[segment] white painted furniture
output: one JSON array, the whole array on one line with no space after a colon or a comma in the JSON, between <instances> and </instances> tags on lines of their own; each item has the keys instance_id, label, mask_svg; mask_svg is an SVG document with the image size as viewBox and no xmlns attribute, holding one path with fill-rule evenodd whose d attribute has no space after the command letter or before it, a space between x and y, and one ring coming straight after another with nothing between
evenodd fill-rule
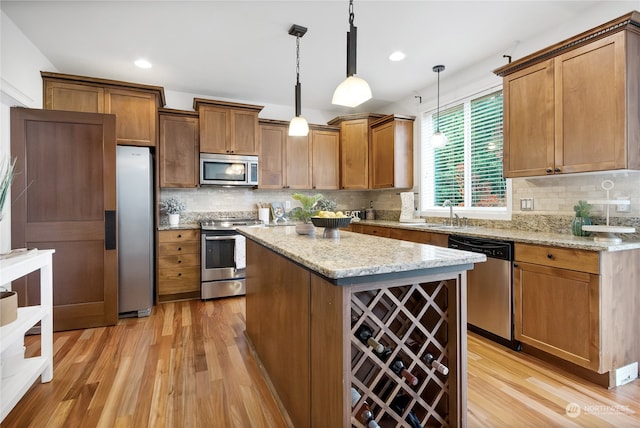
<instances>
[{"instance_id":1,"label":"white painted furniture","mask_svg":"<svg viewBox=\"0 0 640 428\"><path fill-rule=\"evenodd\" d=\"M40 270L41 305L18 308L16 320L0 328L0 354L19 341L23 341L25 333L37 323L41 321L41 356L29 358L22 358L18 363L20 367L11 367L16 374L0 380L0 394L1 399L0 422L4 419L40 375L42 383L51 382L53 374L53 356L52 287L52 256L55 250L32 250L24 254L11 257L0 261L0 284L7 284L32 272Z\"/></svg>"}]
</instances>

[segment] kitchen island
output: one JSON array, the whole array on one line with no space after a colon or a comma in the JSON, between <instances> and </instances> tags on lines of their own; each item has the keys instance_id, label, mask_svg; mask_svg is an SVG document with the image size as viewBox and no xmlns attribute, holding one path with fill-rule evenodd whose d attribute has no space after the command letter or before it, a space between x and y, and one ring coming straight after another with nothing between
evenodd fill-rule
<instances>
[{"instance_id":1,"label":"kitchen island","mask_svg":"<svg viewBox=\"0 0 640 428\"><path fill-rule=\"evenodd\" d=\"M319 229L315 237L295 234L294 227L239 228L247 238L246 335L292 427L364 427L357 418L366 399L377 421L385 426L402 426L408 418L415 418L424 426L466 426L466 271L486 259L485 255L342 231L339 239L323 239ZM449 367L448 375L433 370L431 359ZM400 360L416 379L391 367ZM352 388L360 395L352 412Z\"/></svg>"}]
</instances>

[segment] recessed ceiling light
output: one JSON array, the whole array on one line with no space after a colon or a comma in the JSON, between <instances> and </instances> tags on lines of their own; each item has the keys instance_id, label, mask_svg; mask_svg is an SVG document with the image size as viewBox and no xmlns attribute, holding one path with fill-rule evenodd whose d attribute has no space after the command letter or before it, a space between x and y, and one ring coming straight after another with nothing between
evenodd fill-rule
<instances>
[{"instance_id":1,"label":"recessed ceiling light","mask_svg":"<svg viewBox=\"0 0 640 428\"><path fill-rule=\"evenodd\" d=\"M137 67L145 69L151 68L152 66L152 64L148 61L144 59L139 59L134 62L134 63Z\"/></svg>"},{"instance_id":2,"label":"recessed ceiling light","mask_svg":"<svg viewBox=\"0 0 640 428\"><path fill-rule=\"evenodd\" d=\"M403 52L399 51L395 51L389 56L389 60L394 61L399 61L403 60L406 56Z\"/></svg>"}]
</instances>

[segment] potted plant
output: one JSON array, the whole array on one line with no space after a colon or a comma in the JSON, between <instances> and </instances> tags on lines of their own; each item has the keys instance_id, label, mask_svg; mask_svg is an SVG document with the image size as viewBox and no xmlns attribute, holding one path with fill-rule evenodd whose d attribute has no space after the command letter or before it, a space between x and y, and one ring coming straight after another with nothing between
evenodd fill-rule
<instances>
[{"instance_id":1,"label":"potted plant","mask_svg":"<svg viewBox=\"0 0 640 428\"><path fill-rule=\"evenodd\" d=\"M316 215L319 210L316 205L321 200L325 197L321 194L317 194L312 196L308 196L300 193L293 193L292 198L300 202L302 206L293 208L289 213L289 218L299 221L296 225L296 232L299 234L306 234L313 235L315 232L315 228L312 223L310 223L312 217Z\"/></svg>"},{"instance_id":2,"label":"potted plant","mask_svg":"<svg viewBox=\"0 0 640 428\"><path fill-rule=\"evenodd\" d=\"M590 214L591 205L584 200L579 200L577 205L576 203L573 208L576 214L571 223L571 228L573 235L578 236L589 236L590 232L582 230L582 225L591 225Z\"/></svg>"},{"instance_id":3,"label":"potted plant","mask_svg":"<svg viewBox=\"0 0 640 428\"><path fill-rule=\"evenodd\" d=\"M169 226L177 226L179 223L179 214L185 211L186 207L185 203L178 199L179 198L171 197L167 199L160 202L160 210L166 212L169 216Z\"/></svg>"},{"instance_id":4,"label":"potted plant","mask_svg":"<svg viewBox=\"0 0 640 428\"><path fill-rule=\"evenodd\" d=\"M14 173L15 159L12 162L7 159L2 159L0 166L0 222L3 217L3 212L5 201L13 180Z\"/></svg>"}]
</instances>

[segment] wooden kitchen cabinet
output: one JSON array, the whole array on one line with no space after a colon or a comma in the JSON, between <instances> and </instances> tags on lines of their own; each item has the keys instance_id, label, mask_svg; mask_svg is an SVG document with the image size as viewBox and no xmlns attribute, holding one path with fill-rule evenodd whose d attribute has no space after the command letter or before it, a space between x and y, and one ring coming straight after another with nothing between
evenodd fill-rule
<instances>
[{"instance_id":1,"label":"wooden kitchen cabinet","mask_svg":"<svg viewBox=\"0 0 640 428\"><path fill-rule=\"evenodd\" d=\"M158 301L162 302L187 298L197 298L200 294L200 231L196 229L182 229L178 230L164 230L158 232Z\"/></svg>"},{"instance_id":2,"label":"wooden kitchen cabinet","mask_svg":"<svg viewBox=\"0 0 640 428\"><path fill-rule=\"evenodd\" d=\"M157 109L165 105L164 90L160 87L103 79L47 72L41 72L43 83L43 99L44 109L101 113L116 114L116 141L118 145L150 146L155 147L157 143L158 128Z\"/></svg>"},{"instance_id":3,"label":"wooden kitchen cabinet","mask_svg":"<svg viewBox=\"0 0 640 428\"><path fill-rule=\"evenodd\" d=\"M418 243L427 244L444 247L448 247L448 234L428 231L422 231L398 228L364 224L358 222L350 224L350 230L353 232L373 235L408 241Z\"/></svg>"},{"instance_id":4,"label":"wooden kitchen cabinet","mask_svg":"<svg viewBox=\"0 0 640 428\"><path fill-rule=\"evenodd\" d=\"M593 380L606 386L615 386L614 370L640 360L640 346L637 342L637 327L640 323L637 307L640 297L637 288L638 263L640 250L600 252L517 243L515 247L514 281L515 338L525 344L536 349L594 373Z\"/></svg>"},{"instance_id":5,"label":"wooden kitchen cabinet","mask_svg":"<svg viewBox=\"0 0 640 428\"><path fill-rule=\"evenodd\" d=\"M383 115L367 113L363 114L355 114L337 117L328 122L329 125L335 126L340 125L340 189L369 189L369 161L370 139L370 126L372 122L383 117Z\"/></svg>"},{"instance_id":6,"label":"wooden kitchen cabinet","mask_svg":"<svg viewBox=\"0 0 640 428\"><path fill-rule=\"evenodd\" d=\"M389 188L413 188L413 125L415 117L388 115L371 124L370 177L370 188L374 189Z\"/></svg>"},{"instance_id":7,"label":"wooden kitchen cabinet","mask_svg":"<svg viewBox=\"0 0 640 428\"><path fill-rule=\"evenodd\" d=\"M199 113L200 135L200 151L206 153L255 155L259 154L259 145L258 115L264 106L235 103L223 101L194 98L194 110Z\"/></svg>"},{"instance_id":8,"label":"wooden kitchen cabinet","mask_svg":"<svg viewBox=\"0 0 640 428\"><path fill-rule=\"evenodd\" d=\"M638 81L640 81L640 57L636 54L640 49L640 13L634 12L497 69L495 73L503 77L504 103L504 177L519 177L623 169L640 169L640 126Z\"/></svg>"},{"instance_id":9,"label":"wooden kitchen cabinet","mask_svg":"<svg viewBox=\"0 0 640 428\"><path fill-rule=\"evenodd\" d=\"M338 189L338 130L318 125L310 125L310 132L308 136L288 136L288 122L264 119L259 121L260 127L260 188L269 189Z\"/></svg>"},{"instance_id":10,"label":"wooden kitchen cabinet","mask_svg":"<svg viewBox=\"0 0 640 428\"><path fill-rule=\"evenodd\" d=\"M199 183L199 127L198 114L194 112L161 108L159 111L159 148L158 152L159 158L159 187L164 188L196 188Z\"/></svg>"}]
</instances>

